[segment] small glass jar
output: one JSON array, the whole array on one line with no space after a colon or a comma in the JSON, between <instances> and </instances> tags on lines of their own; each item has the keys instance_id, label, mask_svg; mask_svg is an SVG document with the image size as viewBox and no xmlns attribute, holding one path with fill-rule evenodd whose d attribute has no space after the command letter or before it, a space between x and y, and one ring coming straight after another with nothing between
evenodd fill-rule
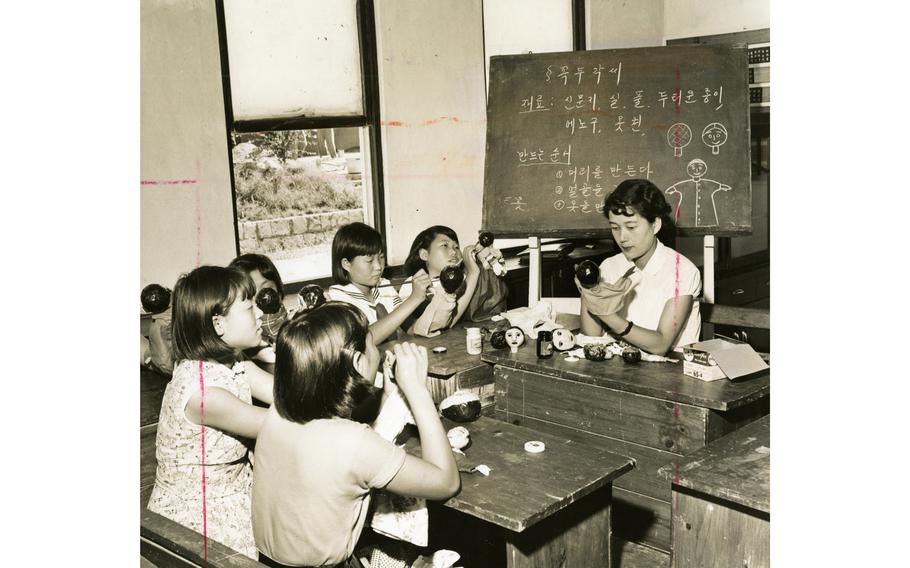
<instances>
[{"instance_id":1,"label":"small glass jar","mask_svg":"<svg viewBox=\"0 0 910 568\"><path fill-rule=\"evenodd\" d=\"M479 355L482 351L482 338L480 328L472 327L467 329L466 338L466 343L467 353L473 355Z\"/></svg>"},{"instance_id":2,"label":"small glass jar","mask_svg":"<svg viewBox=\"0 0 910 568\"><path fill-rule=\"evenodd\" d=\"M537 357L543 359L552 357L553 353L552 332L542 330L537 332L536 347L536 351Z\"/></svg>"}]
</instances>

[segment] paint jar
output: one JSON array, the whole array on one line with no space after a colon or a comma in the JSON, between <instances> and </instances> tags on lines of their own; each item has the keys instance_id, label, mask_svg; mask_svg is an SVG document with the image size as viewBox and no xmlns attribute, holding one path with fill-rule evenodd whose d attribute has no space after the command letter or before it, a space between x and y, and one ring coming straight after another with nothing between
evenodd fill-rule
<instances>
[{"instance_id":1,"label":"paint jar","mask_svg":"<svg viewBox=\"0 0 910 568\"><path fill-rule=\"evenodd\" d=\"M543 359L552 357L553 351L552 332L542 330L537 332L536 347L536 351L537 357Z\"/></svg>"},{"instance_id":2,"label":"paint jar","mask_svg":"<svg viewBox=\"0 0 910 568\"><path fill-rule=\"evenodd\" d=\"M481 354L482 348L482 338L480 328L472 327L467 329L466 342L467 353L473 355L477 355Z\"/></svg>"}]
</instances>

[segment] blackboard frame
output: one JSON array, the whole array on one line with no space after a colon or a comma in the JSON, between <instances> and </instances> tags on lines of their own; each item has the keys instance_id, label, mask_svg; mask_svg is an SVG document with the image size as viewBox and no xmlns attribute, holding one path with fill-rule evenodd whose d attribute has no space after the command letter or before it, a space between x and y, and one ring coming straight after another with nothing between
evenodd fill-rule
<instances>
[{"instance_id":1,"label":"blackboard frame","mask_svg":"<svg viewBox=\"0 0 910 568\"><path fill-rule=\"evenodd\" d=\"M726 46L697 46L623 49L537 54L495 56L491 58L490 95L487 112L488 118L484 172L484 202L481 228L503 237L526 237L532 235L543 237L571 237L605 238L611 234L601 213L593 213L600 218L597 222L590 216L579 226L571 226L568 222L564 226L512 227L491 215L491 183L497 172L501 173L502 166L491 165L492 147L495 143L494 131L497 127L495 118L491 119L491 112L495 110L494 85L497 61L538 58L542 61L550 61L560 57L566 60L600 54L607 56L620 56L624 54L644 50L675 50L695 48L738 50L742 52L743 62L747 61L746 45ZM730 113L742 113L737 118L737 136L741 137L740 143L745 142L731 160L740 160L736 156L742 155L744 173L738 173L737 187L748 194L739 198L745 202L746 213L740 215L742 226L718 225L698 227L677 227L678 236L723 235L743 235L751 233L751 176L749 170L751 159L748 141L751 135L749 119L747 66L744 62L741 75L742 87L742 105L731 109ZM740 80L734 72L729 79L738 89ZM615 184L605 192L612 191ZM592 226L595 222L603 225Z\"/></svg>"}]
</instances>

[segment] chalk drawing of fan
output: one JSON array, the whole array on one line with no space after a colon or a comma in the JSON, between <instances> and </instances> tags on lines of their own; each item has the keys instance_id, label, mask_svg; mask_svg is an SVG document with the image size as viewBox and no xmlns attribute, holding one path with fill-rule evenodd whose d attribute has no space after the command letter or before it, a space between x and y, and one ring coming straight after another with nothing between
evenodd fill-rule
<instances>
[{"instance_id":1,"label":"chalk drawing of fan","mask_svg":"<svg viewBox=\"0 0 910 568\"><path fill-rule=\"evenodd\" d=\"M669 146L674 149L674 157L678 158L682 156L682 149L690 143L692 138L692 132L689 126L683 123L676 123L671 125L667 132L667 139Z\"/></svg>"},{"instance_id":2,"label":"chalk drawing of fan","mask_svg":"<svg viewBox=\"0 0 910 568\"><path fill-rule=\"evenodd\" d=\"M715 155L719 154L719 148L727 141L728 135L727 130L723 124L717 122L713 122L705 127L702 133L702 141L712 149L712 154Z\"/></svg>"}]
</instances>

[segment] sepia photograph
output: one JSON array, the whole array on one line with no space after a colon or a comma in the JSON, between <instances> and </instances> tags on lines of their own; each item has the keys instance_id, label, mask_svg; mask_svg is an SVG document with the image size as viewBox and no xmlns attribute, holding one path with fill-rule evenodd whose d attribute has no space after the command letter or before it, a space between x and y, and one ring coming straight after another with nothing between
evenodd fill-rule
<instances>
[{"instance_id":1,"label":"sepia photograph","mask_svg":"<svg viewBox=\"0 0 910 568\"><path fill-rule=\"evenodd\" d=\"M771 30L769 1L641 0L140 0L140 359L140 553L142 566L511 567L770 567L771 376Z\"/></svg>"}]
</instances>

